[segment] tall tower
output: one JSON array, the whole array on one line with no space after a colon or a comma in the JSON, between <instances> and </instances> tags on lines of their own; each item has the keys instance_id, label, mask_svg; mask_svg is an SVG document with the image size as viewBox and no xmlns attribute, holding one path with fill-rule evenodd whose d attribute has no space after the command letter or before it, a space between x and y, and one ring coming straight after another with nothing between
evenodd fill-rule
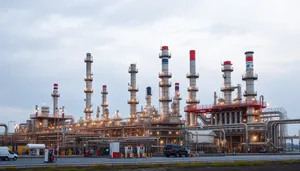
<instances>
[{"instance_id":1,"label":"tall tower","mask_svg":"<svg viewBox=\"0 0 300 171\"><path fill-rule=\"evenodd\" d=\"M152 106L151 97L152 96L151 87L147 87L146 90L146 99L145 97L146 101L146 108L148 108Z\"/></svg>"},{"instance_id":2,"label":"tall tower","mask_svg":"<svg viewBox=\"0 0 300 171\"><path fill-rule=\"evenodd\" d=\"M53 98L53 113L54 117L58 117L58 97L60 97L60 95L58 91L58 84L56 83L54 83L53 88L53 93L51 95Z\"/></svg>"},{"instance_id":3,"label":"tall tower","mask_svg":"<svg viewBox=\"0 0 300 171\"><path fill-rule=\"evenodd\" d=\"M194 50L190 50L190 73L187 74L187 77L190 81L190 86L188 87L189 97L186 102L188 105L195 106L200 103L200 100L197 100L196 97L196 93L198 92L198 88L196 84L196 79L199 78L199 74L197 73L196 72L196 51ZM197 122L197 117L195 113L191 112L189 113L187 113L187 117L186 118L187 122L187 126L196 126Z\"/></svg>"},{"instance_id":4,"label":"tall tower","mask_svg":"<svg viewBox=\"0 0 300 171\"><path fill-rule=\"evenodd\" d=\"M107 119L110 117L105 115L108 115L108 112L106 112L108 107L107 98L108 90L107 92L107 87L108 86L104 85L102 87L102 93L101 91L102 97L102 105L101 103L102 111L102 119Z\"/></svg>"},{"instance_id":5,"label":"tall tower","mask_svg":"<svg viewBox=\"0 0 300 171\"><path fill-rule=\"evenodd\" d=\"M136 93L138 92L138 89L136 85L136 75L138 72L137 67L136 69L136 64L130 64L129 70L128 71L130 74L131 78L131 82L128 88L128 90L130 93L130 100L128 100L128 104L130 105L130 123L134 123L134 122L137 118L136 114L137 108L137 104L139 103L136 97Z\"/></svg>"},{"instance_id":6,"label":"tall tower","mask_svg":"<svg viewBox=\"0 0 300 171\"><path fill-rule=\"evenodd\" d=\"M84 79L86 83L86 88L84 90L85 95L86 93L86 97L85 99L86 105L84 111L85 115L85 119L86 121L90 121L92 120L91 115L93 113L92 104L92 99L91 99L93 91L92 84L93 79L92 74L93 76L92 70L93 56L92 58L91 53L87 53L86 56L85 60L86 66L86 75Z\"/></svg>"},{"instance_id":7,"label":"tall tower","mask_svg":"<svg viewBox=\"0 0 300 171\"><path fill-rule=\"evenodd\" d=\"M169 68L168 61L171 57L171 55L169 52L168 46L162 46L161 51L162 51L159 56L160 59L162 59L162 72L159 73L159 78L161 78L161 80L159 83L159 87L161 87L161 98L158 100L160 101L162 105L161 120L162 121L169 121L169 104L172 100L169 96L169 88L171 87L171 83L169 82L169 78L173 77L171 76L173 75L169 72Z\"/></svg>"},{"instance_id":8,"label":"tall tower","mask_svg":"<svg viewBox=\"0 0 300 171\"><path fill-rule=\"evenodd\" d=\"M253 56L254 52L248 51L246 53L245 51L246 61L246 73L242 76L242 80L246 82L246 89L244 95L246 99L246 103L251 103L256 102L256 100L257 92L255 92L254 85L254 81L258 79L258 75L254 73L253 60ZM254 115L254 108L250 106L250 107L247 108L247 114L246 112L247 118L247 123L252 123L256 119Z\"/></svg>"},{"instance_id":9,"label":"tall tower","mask_svg":"<svg viewBox=\"0 0 300 171\"><path fill-rule=\"evenodd\" d=\"M224 83L224 85L221 89L221 90L224 94L225 104L231 104L232 102L232 91L234 91L234 87L231 86L231 73L233 70L232 64L231 61L224 61L222 69L221 69L223 73Z\"/></svg>"},{"instance_id":10,"label":"tall tower","mask_svg":"<svg viewBox=\"0 0 300 171\"><path fill-rule=\"evenodd\" d=\"M179 83L177 81L175 84L175 99L177 102L176 106L177 116L179 119L181 116L181 114L180 111L181 113L180 108L180 102L182 99L181 95L180 97Z\"/></svg>"},{"instance_id":11,"label":"tall tower","mask_svg":"<svg viewBox=\"0 0 300 171\"><path fill-rule=\"evenodd\" d=\"M96 120L99 120L100 118L100 108L101 107L97 106L96 116Z\"/></svg>"}]
</instances>

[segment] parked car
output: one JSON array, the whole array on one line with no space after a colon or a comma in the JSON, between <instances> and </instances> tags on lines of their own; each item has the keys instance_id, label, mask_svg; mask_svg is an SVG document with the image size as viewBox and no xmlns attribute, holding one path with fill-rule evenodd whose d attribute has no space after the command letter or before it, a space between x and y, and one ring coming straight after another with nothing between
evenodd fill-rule
<instances>
[{"instance_id":1,"label":"parked car","mask_svg":"<svg viewBox=\"0 0 300 171\"><path fill-rule=\"evenodd\" d=\"M183 147L181 145L175 144L166 144L163 151L163 154L167 157L173 156L180 157L183 155L187 157L189 156L187 155L189 155L187 150Z\"/></svg>"},{"instance_id":2,"label":"parked car","mask_svg":"<svg viewBox=\"0 0 300 171\"><path fill-rule=\"evenodd\" d=\"M4 160L8 160L6 161L13 159L11 160L16 161L18 157L17 154L13 153L8 147L0 147L0 159Z\"/></svg>"}]
</instances>

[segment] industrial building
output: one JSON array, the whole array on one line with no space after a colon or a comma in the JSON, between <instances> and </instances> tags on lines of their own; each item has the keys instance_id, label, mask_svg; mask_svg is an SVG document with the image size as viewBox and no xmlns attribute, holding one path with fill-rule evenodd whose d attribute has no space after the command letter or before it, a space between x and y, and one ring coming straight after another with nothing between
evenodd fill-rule
<instances>
[{"instance_id":1,"label":"industrial building","mask_svg":"<svg viewBox=\"0 0 300 171\"><path fill-rule=\"evenodd\" d=\"M92 70L93 56L88 52L84 61L86 65L86 75L84 79L86 86L83 91L86 95L84 112L85 116L76 121L73 116L65 114L65 106L59 107L59 85L54 83L52 92L53 106L51 114L49 106L35 106L35 111L26 122L19 124L13 135L7 135L7 124L0 124L6 128L5 134L0 137L0 144L15 146L28 143L35 144L44 144L59 149L61 155L67 149L72 149L72 154L81 154L86 150L92 148L99 148L103 150L109 148L109 142L120 142L121 152L130 147L144 146L147 152L161 152L165 144L180 144L193 151L199 149L205 152L232 152L233 148L243 152L257 152L263 147L268 147L274 151L284 150L287 133L286 124L299 123L298 119L288 121L285 109L277 109L267 108L263 95L259 95L255 89L255 82L259 78L254 69L254 52L245 52L246 71L242 78L247 88L242 92L241 84L233 85L231 81L231 74L234 70L232 61L224 61L221 69L224 83L220 90L223 96L217 96L217 92L214 92L214 104L200 105L197 82L199 75L196 70L196 50L189 50L190 71L186 76L189 81L189 85L187 89L189 96L184 107L185 119L182 119L180 102L182 98L180 94L180 84L175 82L173 92L171 88L173 86L169 80L173 76L169 69L169 61L171 57L168 46L162 46L159 58L162 63L161 70L158 75L160 79L159 86L161 94L159 99L161 110L157 109L152 103L152 94L151 87L146 88L146 106L139 111L137 94L139 90L137 77L138 69L136 64L130 64L128 71L130 78L130 83L127 87L131 97L127 102L130 108L130 112L128 118L122 118L118 112L112 116L109 110L109 105L107 101L109 86L102 85L102 104L96 107L96 119L92 120L94 111L92 106L93 84L93 74Z\"/></svg>"}]
</instances>

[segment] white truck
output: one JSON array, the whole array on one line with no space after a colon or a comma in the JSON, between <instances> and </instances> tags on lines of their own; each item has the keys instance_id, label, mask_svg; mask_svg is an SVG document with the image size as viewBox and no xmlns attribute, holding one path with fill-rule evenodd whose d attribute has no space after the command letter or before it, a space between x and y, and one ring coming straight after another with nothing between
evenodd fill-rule
<instances>
[{"instance_id":1,"label":"white truck","mask_svg":"<svg viewBox=\"0 0 300 171\"><path fill-rule=\"evenodd\" d=\"M11 160L16 161L18 157L17 154L13 153L8 147L0 147L0 159L5 160L7 161L13 159Z\"/></svg>"}]
</instances>

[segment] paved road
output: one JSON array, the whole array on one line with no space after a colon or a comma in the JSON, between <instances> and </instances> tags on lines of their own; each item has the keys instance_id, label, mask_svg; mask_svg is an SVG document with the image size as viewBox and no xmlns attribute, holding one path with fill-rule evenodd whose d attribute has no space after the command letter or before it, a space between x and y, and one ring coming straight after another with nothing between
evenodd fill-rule
<instances>
[{"instance_id":1,"label":"paved road","mask_svg":"<svg viewBox=\"0 0 300 171\"><path fill-rule=\"evenodd\" d=\"M184 157L176 158L170 157L172 158L160 157L135 159L120 159L98 158L58 158L57 163L44 163L43 158L21 158L16 161L0 161L0 167L8 166L25 167L42 166L47 165L51 166L52 165L60 165L58 166L67 165L73 165L80 166L98 164L128 164L147 163L151 164L156 163L164 163L187 162L232 162L237 160L250 161L259 161L266 160L270 161L283 160L296 159L300 159L300 155L271 155L269 156L265 155L263 156L230 156L208 157Z\"/></svg>"}]
</instances>

